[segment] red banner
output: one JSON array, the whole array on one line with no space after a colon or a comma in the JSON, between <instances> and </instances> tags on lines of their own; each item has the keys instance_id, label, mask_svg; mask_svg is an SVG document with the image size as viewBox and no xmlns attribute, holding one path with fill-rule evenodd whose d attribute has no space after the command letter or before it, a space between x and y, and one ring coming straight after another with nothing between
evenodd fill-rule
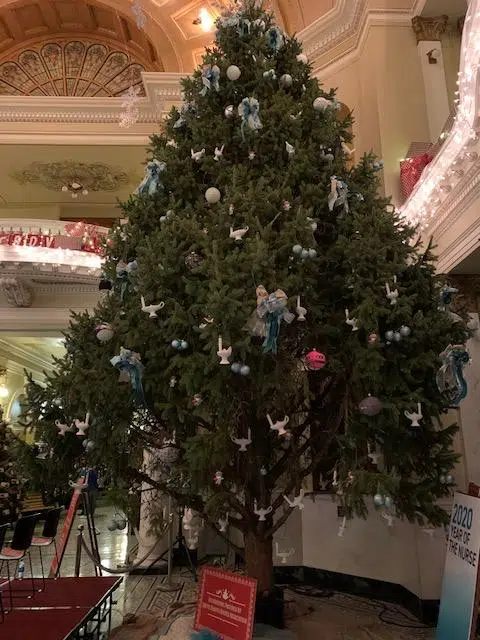
<instances>
[{"instance_id":1,"label":"red banner","mask_svg":"<svg viewBox=\"0 0 480 640\"><path fill-rule=\"evenodd\" d=\"M229 572L208 567L204 567L202 572L199 597L197 603L194 628L198 630L205 628L217 633L223 640L251 640L253 632L254 617L257 583L254 579Z\"/></svg>"},{"instance_id":2,"label":"red banner","mask_svg":"<svg viewBox=\"0 0 480 640\"><path fill-rule=\"evenodd\" d=\"M36 233L10 233L0 232L0 245L21 246L55 248L56 246L56 237L51 235L47 235Z\"/></svg>"},{"instance_id":3,"label":"red banner","mask_svg":"<svg viewBox=\"0 0 480 640\"><path fill-rule=\"evenodd\" d=\"M76 487L72 496L65 520L64 521L61 533L56 543L56 553L53 557L48 578L55 578L57 575L64 555L71 531L79 500L82 490L82 486L86 482L86 477L80 477L76 483Z\"/></svg>"}]
</instances>

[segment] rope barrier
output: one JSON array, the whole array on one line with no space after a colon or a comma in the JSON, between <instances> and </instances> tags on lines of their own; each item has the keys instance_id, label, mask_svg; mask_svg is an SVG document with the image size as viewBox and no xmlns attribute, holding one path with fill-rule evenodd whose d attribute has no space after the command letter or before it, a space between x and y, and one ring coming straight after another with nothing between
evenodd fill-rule
<instances>
[{"instance_id":1,"label":"rope barrier","mask_svg":"<svg viewBox=\"0 0 480 640\"><path fill-rule=\"evenodd\" d=\"M145 555L145 556L135 563L121 568L122 569L114 569L104 566L99 559L95 558L87 544L82 534L81 536L82 547L85 551L94 565L107 573L114 574L114 575L123 574L140 567L143 563L151 554L158 545L160 544L172 523L168 523L165 529L162 533L160 539L158 539ZM149 567L159 560L163 554L150 563Z\"/></svg>"}]
</instances>

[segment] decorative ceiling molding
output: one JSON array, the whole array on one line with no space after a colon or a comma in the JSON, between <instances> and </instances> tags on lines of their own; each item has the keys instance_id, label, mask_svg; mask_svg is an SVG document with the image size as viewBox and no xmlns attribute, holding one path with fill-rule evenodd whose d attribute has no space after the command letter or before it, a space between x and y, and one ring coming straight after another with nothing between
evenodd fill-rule
<instances>
[{"instance_id":1,"label":"decorative ceiling molding","mask_svg":"<svg viewBox=\"0 0 480 640\"><path fill-rule=\"evenodd\" d=\"M29 286L23 281L15 277L7 277L0 277L0 288L8 304L14 307L31 307L33 300L33 293L30 286Z\"/></svg>"},{"instance_id":2,"label":"decorative ceiling molding","mask_svg":"<svg viewBox=\"0 0 480 640\"><path fill-rule=\"evenodd\" d=\"M70 96L83 96L87 97L104 96L110 97L123 95L131 85L143 92L141 73L146 70L143 65L122 50L116 50L103 43L77 40L62 42L58 40L24 50L15 59L11 58L5 61L0 61L0 95Z\"/></svg>"},{"instance_id":3,"label":"decorative ceiling molding","mask_svg":"<svg viewBox=\"0 0 480 640\"><path fill-rule=\"evenodd\" d=\"M86 163L69 160L64 161L47 163L34 162L22 169L12 171L11 177L21 184L36 183L51 191L61 191L63 186L74 180L80 183L82 187L92 192L112 192L117 191L122 187L131 183L136 178L119 168L102 163Z\"/></svg>"},{"instance_id":4,"label":"decorative ceiling molding","mask_svg":"<svg viewBox=\"0 0 480 640\"><path fill-rule=\"evenodd\" d=\"M85 307L76 307L72 309L66 308L38 308L34 307L27 309L22 309L7 307L0 307L0 332L7 334L14 334L24 333L30 335L34 333L52 331L61 332L68 328L72 312L83 313L86 308L86 304Z\"/></svg>"},{"instance_id":5,"label":"decorative ceiling molding","mask_svg":"<svg viewBox=\"0 0 480 640\"><path fill-rule=\"evenodd\" d=\"M14 361L28 369L34 369L40 372L45 369L50 370L52 369L52 362L50 359L41 357L32 350L25 349L13 344L9 340L0 339L0 356ZM1 312L0 310L0 326L1 324ZM31 313L32 309L27 312Z\"/></svg>"}]
</instances>

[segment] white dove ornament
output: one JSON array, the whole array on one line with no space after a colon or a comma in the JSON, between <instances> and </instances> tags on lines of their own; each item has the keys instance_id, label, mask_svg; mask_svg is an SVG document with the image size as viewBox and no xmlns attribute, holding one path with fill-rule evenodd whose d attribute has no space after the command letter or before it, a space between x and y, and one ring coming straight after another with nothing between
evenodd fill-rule
<instances>
[{"instance_id":1,"label":"white dove ornament","mask_svg":"<svg viewBox=\"0 0 480 640\"><path fill-rule=\"evenodd\" d=\"M237 242L241 242L243 239L244 235L248 232L249 228L248 225L247 227L241 228L234 230L233 227L230 227L230 232L229 237L233 239Z\"/></svg>"},{"instance_id":2,"label":"white dove ornament","mask_svg":"<svg viewBox=\"0 0 480 640\"><path fill-rule=\"evenodd\" d=\"M292 509L297 507L300 509L298 510L303 510L305 505L304 505L303 501L305 494L305 493L304 489L301 489L298 496L296 496L291 500L285 495L283 496L285 500Z\"/></svg>"},{"instance_id":3,"label":"white dove ornament","mask_svg":"<svg viewBox=\"0 0 480 640\"><path fill-rule=\"evenodd\" d=\"M276 421L274 424L270 416L271 415L267 414L267 419L269 423L271 430L277 431L279 436L286 436L290 435L288 430L285 429L285 427L289 421L289 416L286 415L282 421Z\"/></svg>"},{"instance_id":4,"label":"white dove ornament","mask_svg":"<svg viewBox=\"0 0 480 640\"><path fill-rule=\"evenodd\" d=\"M157 317L157 311L161 310L165 305L166 304L162 301L157 304L146 305L145 300L143 296L141 296L141 309L144 313L148 313L150 318L154 318Z\"/></svg>"},{"instance_id":5,"label":"white dove ornament","mask_svg":"<svg viewBox=\"0 0 480 640\"><path fill-rule=\"evenodd\" d=\"M247 438L235 438L231 437L231 439L235 444L239 446L239 451L242 452L246 452L247 450L247 446L252 443L251 436L251 430L252 429L248 428L248 434Z\"/></svg>"},{"instance_id":6,"label":"white dove ornament","mask_svg":"<svg viewBox=\"0 0 480 640\"><path fill-rule=\"evenodd\" d=\"M298 294L297 299L296 311L298 318L297 316L297 321L305 321L306 319L307 309L302 306L301 305L300 297Z\"/></svg>"},{"instance_id":7,"label":"white dove ornament","mask_svg":"<svg viewBox=\"0 0 480 640\"><path fill-rule=\"evenodd\" d=\"M232 354L232 347L224 348L221 335L218 339L218 349L217 354L220 359L220 365L230 365L229 359Z\"/></svg>"},{"instance_id":8,"label":"white dove ornament","mask_svg":"<svg viewBox=\"0 0 480 640\"><path fill-rule=\"evenodd\" d=\"M59 432L58 435L63 436L64 436L66 432L71 430L70 426L62 423L58 420L57 421L56 419L55 424Z\"/></svg>"},{"instance_id":9,"label":"white dove ornament","mask_svg":"<svg viewBox=\"0 0 480 640\"><path fill-rule=\"evenodd\" d=\"M423 417L421 405L420 401L418 404L417 402L417 412L411 412L405 411L404 414L411 422L411 427L418 427L420 426L419 422Z\"/></svg>"},{"instance_id":10,"label":"white dove ornament","mask_svg":"<svg viewBox=\"0 0 480 640\"><path fill-rule=\"evenodd\" d=\"M254 513L259 517L259 521L266 521L266 516L269 514L273 511L273 507L271 505L267 508L266 509L262 508L258 508L256 500L255 499L254 506Z\"/></svg>"},{"instance_id":11,"label":"white dove ornament","mask_svg":"<svg viewBox=\"0 0 480 640\"><path fill-rule=\"evenodd\" d=\"M82 421L78 419L75 419L75 427L78 429L77 436L82 437L86 435L86 431L88 430L89 424L90 415L88 412L86 415L85 421Z\"/></svg>"},{"instance_id":12,"label":"white dove ornament","mask_svg":"<svg viewBox=\"0 0 480 640\"><path fill-rule=\"evenodd\" d=\"M349 310L345 309L346 324L352 327L352 332L358 331L358 323L357 318L351 318L349 314Z\"/></svg>"}]
</instances>

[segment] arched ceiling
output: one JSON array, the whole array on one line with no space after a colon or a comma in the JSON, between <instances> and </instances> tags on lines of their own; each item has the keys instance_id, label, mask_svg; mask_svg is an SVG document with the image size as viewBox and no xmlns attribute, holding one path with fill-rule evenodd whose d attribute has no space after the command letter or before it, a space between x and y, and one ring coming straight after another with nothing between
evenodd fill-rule
<instances>
[{"instance_id":1,"label":"arched ceiling","mask_svg":"<svg viewBox=\"0 0 480 640\"><path fill-rule=\"evenodd\" d=\"M109 54L116 52L122 53L146 71L189 72L199 63L204 50L211 42L214 33L205 31L202 25L194 24L202 9L207 11L213 19L217 16L223 0L136 0L147 18L144 29L138 28L132 8L134 0L0 0L0 63L19 63L19 56L28 50L35 52L42 59L42 46L56 44L62 47L61 55L65 58L65 46L67 42L79 42L87 45L98 44L107 48ZM275 11L279 23L290 33L298 32L332 9L337 0L268 0L268 4ZM91 95L92 88L86 93L68 88L65 79L63 95ZM39 96L47 90L37 83L33 91ZM115 91L105 90L104 95L115 95ZM46 94L56 95L58 88ZM8 92L4 86L0 93ZM14 92L26 93L17 88Z\"/></svg>"}]
</instances>

